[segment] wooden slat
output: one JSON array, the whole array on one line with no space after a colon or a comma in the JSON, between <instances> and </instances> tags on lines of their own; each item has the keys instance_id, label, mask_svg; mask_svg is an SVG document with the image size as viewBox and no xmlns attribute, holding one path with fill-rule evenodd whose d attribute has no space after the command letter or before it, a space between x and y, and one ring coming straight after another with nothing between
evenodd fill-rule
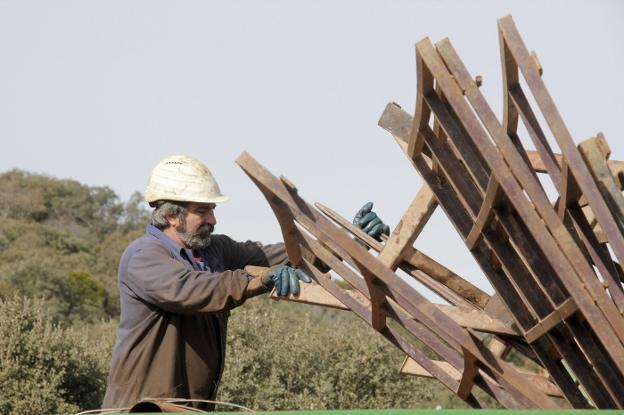
<instances>
[{"instance_id":1,"label":"wooden slat","mask_svg":"<svg viewBox=\"0 0 624 415\"><path fill-rule=\"evenodd\" d=\"M476 357L466 350L464 350L464 366L461 377L459 385L456 394L463 399L470 395L475 382L475 378L478 374L479 370L477 366L477 362Z\"/></svg>"},{"instance_id":2,"label":"wooden slat","mask_svg":"<svg viewBox=\"0 0 624 415\"><path fill-rule=\"evenodd\" d=\"M535 327L525 333L525 337L529 343L534 342L537 338L542 336L569 317L570 315L578 310L576 305L570 297L569 299L557 307L551 314L540 320Z\"/></svg>"},{"instance_id":3,"label":"wooden slat","mask_svg":"<svg viewBox=\"0 0 624 415\"><path fill-rule=\"evenodd\" d=\"M438 310L427 300L400 278L367 252L343 232L330 223L326 218L319 214L299 197L294 197L292 205L282 194L279 185L270 173L263 168L248 155L244 154L237 159L237 163L251 176L264 183L264 186L273 190L275 196L285 202L294 214L296 220L323 243L333 242L346 249L351 257L363 268L374 274L379 279L382 289L388 290L387 294L396 300L408 312L415 316L420 315L427 316L429 321L420 320L440 336L459 343L465 349L477 358L480 366L498 382L524 406L533 407L555 408L558 406L530 384L526 384L518 373L507 363L493 355L490 350L476 342L460 327Z\"/></svg>"},{"instance_id":4,"label":"wooden slat","mask_svg":"<svg viewBox=\"0 0 624 415\"><path fill-rule=\"evenodd\" d=\"M403 259L404 263L398 265L404 270L444 298L453 304L456 304L447 291L443 290L437 285L427 281L422 278L422 274L415 273L409 268L413 267L423 271L428 277L439 283L461 297L473 304L476 304L479 308L483 308L489 299L489 295L428 256L412 247L407 247ZM314 205L332 220L366 243L370 247L378 252L383 250L383 245L369 236L360 229L331 209L324 205L318 202Z\"/></svg>"},{"instance_id":5,"label":"wooden slat","mask_svg":"<svg viewBox=\"0 0 624 415\"><path fill-rule=\"evenodd\" d=\"M274 289L271 293L271 299L281 301L287 301L303 303L312 305L316 305L343 310L348 310L348 307L343 304L321 286L321 285L314 283L310 284L300 284L300 292L298 296L293 295L283 296L277 295ZM368 299L357 291L346 291L360 302L364 302Z\"/></svg>"},{"instance_id":6,"label":"wooden slat","mask_svg":"<svg viewBox=\"0 0 624 415\"><path fill-rule=\"evenodd\" d=\"M603 135L599 134L596 138L586 140L580 143L578 147L585 162L589 168L594 179L598 185L598 189L615 219L619 229L624 232L624 197L615 178L608 167L606 157L610 150Z\"/></svg>"},{"instance_id":7,"label":"wooden slat","mask_svg":"<svg viewBox=\"0 0 624 415\"><path fill-rule=\"evenodd\" d=\"M610 353L617 355L621 352L621 344L613 339L613 334L618 335L618 330L612 331L611 337L606 333L609 328L598 322L604 316L595 310L591 300L586 295L584 287L587 287L611 324L616 328L622 325L622 321L611 303L601 294L592 270L574 241L554 213L540 185L533 177L525 162L510 139L504 134L494 115L476 88L466 88L466 96L480 120L497 143L498 151L503 154L507 163L522 186L523 191L527 193L544 221L534 217L534 208L527 205L525 200L515 188L516 182L500 182L514 207L530 229L532 234L561 279L566 281L564 287L572 292L575 301L581 301L584 315L589 315L594 329L608 347ZM499 180L504 170L503 164L496 158L497 153L491 149L491 143L477 124L466 123L466 127L471 129L470 136L477 142ZM471 82L466 71L448 42L439 42L438 49L445 60L446 65L453 73L454 77L458 82L467 84ZM540 230L544 222L549 228L570 262L570 267L555 248L549 234ZM473 117L472 110L467 111L465 101L447 99L451 105L465 117ZM568 278L576 272L585 286L582 286ZM598 398L601 391L598 387L593 390ZM431 70L437 80L436 70ZM442 89L449 93L441 82ZM582 331L575 335L585 335ZM549 281L540 279L543 284ZM523 255L531 254L530 250ZM446 85L452 89L453 85Z\"/></svg>"},{"instance_id":8,"label":"wooden slat","mask_svg":"<svg viewBox=\"0 0 624 415\"><path fill-rule=\"evenodd\" d=\"M530 205L524 197L519 197L521 190L515 180L505 175L506 167L483 130L476 126L470 125L471 130L470 135L478 144L505 192L535 238L538 246L543 250L556 272L572 295L576 303L590 321L594 330L605 344L612 344L609 349L615 360L619 357L624 358L624 349L621 343L612 341L619 335L624 336L624 331L619 331L620 325L624 330L624 321L618 316L612 302L608 301L597 285L597 281L591 268L554 211L541 187L534 180L527 167L502 129L495 116L484 100L477 88L470 88L466 95L484 124L489 130L497 144L499 151L505 152L505 159L515 176L532 199L534 206ZM448 42L438 43L438 49L459 82L468 82L465 69ZM449 96L449 102L453 105L455 110L465 114L466 118L475 118L471 109L469 116L466 102L457 100L452 101ZM595 311L595 306L579 283L578 278L584 283L606 314ZM545 222L553 234L542 231ZM445 86L452 90L453 83ZM624 366L624 359L618 364ZM557 248L557 244L562 248L563 252ZM542 217L538 217L535 208ZM431 55L433 60L438 56ZM610 329L613 323L615 330ZM445 84L441 83L444 90Z\"/></svg>"},{"instance_id":9,"label":"wooden slat","mask_svg":"<svg viewBox=\"0 0 624 415\"><path fill-rule=\"evenodd\" d=\"M500 191L500 187L494 178L490 177L486 190L486 194L474 224L470 232L466 238L465 243L470 250L475 244L477 240L481 235L484 227L488 225L494 216L493 210L502 197L502 193Z\"/></svg>"},{"instance_id":10,"label":"wooden slat","mask_svg":"<svg viewBox=\"0 0 624 415\"><path fill-rule=\"evenodd\" d=\"M515 336L519 334L514 328L490 316L486 313L484 311L459 307L444 305L437 305L438 309L443 312L461 326L467 328L471 328L478 331L496 334L500 335Z\"/></svg>"},{"instance_id":11,"label":"wooden slat","mask_svg":"<svg viewBox=\"0 0 624 415\"><path fill-rule=\"evenodd\" d=\"M537 374L526 372L521 372L527 377L527 381L533 382L537 387L549 396L558 397L563 397L560 389L545 377ZM409 375L431 378L433 377L429 372L412 359L408 357L406 357L400 368L400 372ZM452 367L451 365L444 361L434 360L433 363L445 370L458 381L461 379L461 372Z\"/></svg>"},{"instance_id":12,"label":"wooden slat","mask_svg":"<svg viewBox=\"0 0 624 415\"><path fill-rule=\"evenodd\" d=\"M617 230L617 225L606 204L599 196L598 188L596 189L589 170L583 162L579 151L574 144L573 140L546 87L532 64L529 52L521 39L513 21L509 16L499 20L499 30L526 81L529 88L534 94L537 104L550 127L562 153L571 167L579 187L588 200L593 209L600 224L607 234L620 263L624 261L624 235Z\"/></svg>"},{"instance_id":13,"label":"wooden slat","mask_svg":"<svg viewBox=\"0 0 624 415\"><path fill-rule=\"evenodd\" d=\"M381 262L385 264L391 269L396 269L407 251L412 245L437 207L437 202L431 190L426 185L421 187L417 194L400 221L387 240L378 257Z\"/></svg>"},{"instance_id":14,"label":"wooden slat","mask_svg":"<svg viewBox=\"0 0 624 415\"><path fill-rule=\"evenodd\" d=\"M446 181L441 181L432 171L428 163L421 158L413 161L415 166L434 193L441 206L459 233L465 238L472 226L472 220L458 199L456 194ZM495 256L484 242L480 242L474 247L473 254L477 259L482 268L497 291L504 293L504 297L509 301L516 310L515 315L523 329L532 327L536 321L531 313L519 298L516 288L512 286L503 272L499 267L492 264L491 259ZM398 109L397 104L388 104L380 120L380 125L392 133L400 132L400 127L387 123L396 120L404 122L406 113L399 116L385 113L395 113ZM514 300L509 299L515 296Z\"/></svg>"}]
</instances>

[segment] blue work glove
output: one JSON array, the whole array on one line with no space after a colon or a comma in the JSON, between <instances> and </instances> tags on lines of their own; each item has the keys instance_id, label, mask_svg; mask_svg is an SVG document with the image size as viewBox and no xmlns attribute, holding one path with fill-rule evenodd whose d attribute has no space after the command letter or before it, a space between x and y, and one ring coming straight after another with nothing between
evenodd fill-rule
<instances>
[{"instance_id":1,"label":"blue work glove","mask_svg":"<svg viewBox=\"0 0 624 415\"><path fill-rule=\"evenodd\" d=\"M275 286L277 295L282 296L286 296L290 294L298 295L300 291L300 286L299 282L300 280L306 283L311 283L312 279L304 272L302 270L285 265L282 265L269 271L263 279L263 284L268 288Z\"/></svg>"},{"instance_id":2,"label":"blue work glove","mask_svg":"<svg viewBox=\"0 0 624 415\"><path fill-rule=\"evenodd\" d=\"M383 223L376 213L372 211L373 206L373 202L368 202L357 212L352 222L359 227L370 236L378 241L381 241L381 234L389 235L389 226ZM363 243L357 237L356 241Z\"/></svg>"}]
</instances>

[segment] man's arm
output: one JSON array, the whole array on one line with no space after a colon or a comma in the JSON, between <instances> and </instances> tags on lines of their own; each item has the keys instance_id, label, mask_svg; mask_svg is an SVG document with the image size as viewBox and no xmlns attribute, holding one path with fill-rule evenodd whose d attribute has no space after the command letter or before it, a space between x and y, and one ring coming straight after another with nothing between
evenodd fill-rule
<instances>
[{"instance_id":1,"label":"man's arm","mask_svg":"<svg viewBox=\"0 0 624 415\"><path fill-rule=\"evenodd\" d=\"M282 263L287 260L287 256L284 244L280 243L265 245L253 241L237 242L224 235L213 235L213 239L210 250L213 249L220 252L224 260L225 269L232 270L243 269L249 265L268 267Z\"/></svg>"},{"instance_id":2,"label":"man's arm","mask_svg":"<svg viewBox=\"0 0 624 415\"><path fill-rule=\"evenodd\" d=\"M146 245L137 251L127 260L125 273L121 272L121 283L126 285L138 298L166 311L181 314L189 314L218 312L231 309L243 303L245 299L244 293L251 277L242 270L230 270L222 272L213 272L189 270L180 262L170 256L166 249L156 242Z\"/></svg>"}]
</instances>

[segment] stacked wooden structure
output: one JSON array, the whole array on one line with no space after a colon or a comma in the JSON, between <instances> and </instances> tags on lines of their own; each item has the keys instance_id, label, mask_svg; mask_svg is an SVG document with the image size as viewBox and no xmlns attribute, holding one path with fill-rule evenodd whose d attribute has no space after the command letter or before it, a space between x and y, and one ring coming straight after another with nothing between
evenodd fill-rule
<instances>
[{"instance_id":1,"label":"stacked wooden structure","mask_svg":"<svg viewBox=\"0 0 624 415\"><path fill-rule=\"evenodd\" d=\"M434 46L427 38L416 44L417 76L417 101L414 117L393 103L387 106L378 124L392 134L425 182L392 234L379 243L323 204L309 205L285 177L275 177L245 152L237 161L262 192L279 220L291 263L303 267L316 281L293 300L351 310L408 355L401 371L437 379L473 407L485 407L482 391L507 408L624 408L624 300L622 262L624 258L624 198L621 194L624 163L608 161L609 149L601 134L576 146L541 78L542 70L534 53L529 53L509 15L498 21L504 84L504 115L501 123L479 91L480 79L472 78L447 38ZM414 247L414 242L436 208L441 206L497 293L492 297ZM405 276L413 277L447 301L448 305L433 304L407 282ZM524 371L505 360L511 349L536 363L537 373ZM346 290L304 257L319 259L352 287ZM526 150L516 128L521 119L536 150ZM544 184L547 176L556 190L556 199ZM437 358L415 346L423 343ZM354 235L368 245L369 250L353 240ZM538 110L548 125L538 123Z\"/></svg>"}]
</instances>

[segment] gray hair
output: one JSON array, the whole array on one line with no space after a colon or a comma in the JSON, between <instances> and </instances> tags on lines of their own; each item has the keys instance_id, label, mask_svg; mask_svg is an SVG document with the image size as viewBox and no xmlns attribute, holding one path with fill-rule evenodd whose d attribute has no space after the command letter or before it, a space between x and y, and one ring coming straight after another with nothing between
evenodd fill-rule
<instances>
[{"instance_id":1,"label":"gray hair","mask_svg":"<svg viewBox=\"0 0 624 415\"><path fill-rule=\"evenodd\" d=\"M186 210L185 203L172 201L160 201L157 205L151 214L150 223L162 231L163 230L170 226L167 217L172 215L184 220L186 214Z\"/></svg>"}]
</instances>

